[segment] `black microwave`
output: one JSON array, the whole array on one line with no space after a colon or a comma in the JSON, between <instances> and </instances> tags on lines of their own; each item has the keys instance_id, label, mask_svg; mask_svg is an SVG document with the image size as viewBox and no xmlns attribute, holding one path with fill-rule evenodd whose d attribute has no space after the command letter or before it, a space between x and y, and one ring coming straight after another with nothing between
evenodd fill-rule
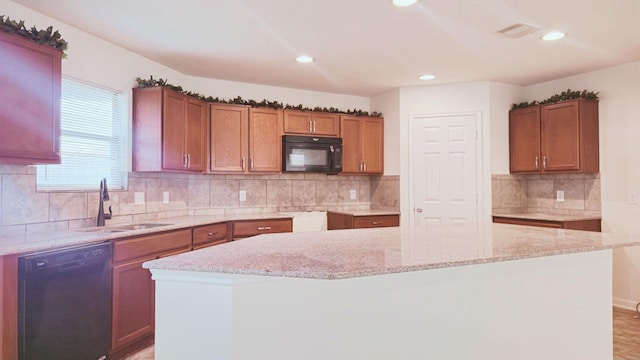
<instances>
[{"instance_id":1,"label":"black microwave","mask_svg":"<svg viewBox=\"0 0 640 360\"><path fill-rule=\"evenodd\" d=\"M283 172L308 172L332 174L336 174L342 171L342 138L300 136L284 135L282 138L282 160Z\"/></svg>"}]
</instances>

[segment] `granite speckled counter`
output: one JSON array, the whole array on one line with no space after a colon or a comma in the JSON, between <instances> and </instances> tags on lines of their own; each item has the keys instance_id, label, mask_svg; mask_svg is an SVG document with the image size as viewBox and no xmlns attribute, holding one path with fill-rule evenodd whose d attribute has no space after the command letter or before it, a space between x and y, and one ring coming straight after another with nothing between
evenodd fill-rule
<instances>
[{"instance_id":1,"label":"granite speckled counter","mask_svg":"<svg viewBox=\"0 0 640 360\"><path fill-rule=\"evenodd\" d=\"M496 224L460 224L456 225L429 225L415 228L399 227L368 229L338 230L300 234L290 233L262 235L244 240L145 263L145 267L152 269L166 269L186 271L330 279L335 279L448 267L599 250L640 244L640 238L630 236Z\"/></svg>"},{"instance_id":2,"label":"granite speckled counter","mask_svg":"<svg viewBox=\"0 0 640 360\"><path fill-rule=\"evenodd\" d=\"M223 222L241 220L290 218L288 214L272 213L258 214L221 215L201 216L186 216L161 218L142 220L134 223L151 223L164 225L144 229L109 232L130 224L125 223L109 224L104 227L79 228L61 231L15 234L0 236L0 255L19 254L52 249L62 247L93 243L140 235L152 234L154 233Z\"/></svg>"}]
</instances>

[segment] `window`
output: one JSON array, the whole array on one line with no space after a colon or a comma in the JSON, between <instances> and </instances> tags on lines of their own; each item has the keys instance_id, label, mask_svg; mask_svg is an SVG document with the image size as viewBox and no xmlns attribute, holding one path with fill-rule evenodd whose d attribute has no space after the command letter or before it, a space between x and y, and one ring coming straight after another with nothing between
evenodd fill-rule
<instances>
[{"instance_id":1,"label":"window","mask_svg":"<svg viewBox=\"0 0 640 360\"><path fill-rule=\"evenodd\" d=\"M121 96L119 92L65 77L62 79L61 100L61 135L60 142L61 164L51 165L37 165L37 190L97 190L101 179L106 177L109 189L122 189L126 187L126 177L123 134Z\"/></svg>"}]
</instances>

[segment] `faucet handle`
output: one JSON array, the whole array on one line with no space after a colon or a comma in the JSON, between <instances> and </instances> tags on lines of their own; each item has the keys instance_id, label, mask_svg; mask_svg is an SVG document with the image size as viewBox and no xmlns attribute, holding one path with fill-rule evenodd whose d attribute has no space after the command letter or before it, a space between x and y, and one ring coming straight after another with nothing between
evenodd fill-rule
<instances>
[{"instance_id":1,"label":"faucet handle","mask_svg":"<svg viewBox=\"0 0 640 360\"><path fill-rule=\"evenodd\" d=\"M104 215L104 219L111 219L113 214L112 213L112 209L111 204L108 209L109 213Z\"/></svg>"}]
</instances>

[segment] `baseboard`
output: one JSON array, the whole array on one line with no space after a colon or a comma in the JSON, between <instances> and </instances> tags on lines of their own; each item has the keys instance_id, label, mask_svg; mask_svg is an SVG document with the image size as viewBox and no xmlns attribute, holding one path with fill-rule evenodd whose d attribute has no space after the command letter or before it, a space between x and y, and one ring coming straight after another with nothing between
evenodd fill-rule
<instances>
[{"instance_id":1,"label":"baseboard","mask_svg":"<svg viewBox=\"0 0 640 360\"><path fill-rule=\"evenodd\" d=\"M636 311L636 307L639 301L623 299L614 297L613 300L613 306L615 307Z\"/></svg>"}]
</instances>

